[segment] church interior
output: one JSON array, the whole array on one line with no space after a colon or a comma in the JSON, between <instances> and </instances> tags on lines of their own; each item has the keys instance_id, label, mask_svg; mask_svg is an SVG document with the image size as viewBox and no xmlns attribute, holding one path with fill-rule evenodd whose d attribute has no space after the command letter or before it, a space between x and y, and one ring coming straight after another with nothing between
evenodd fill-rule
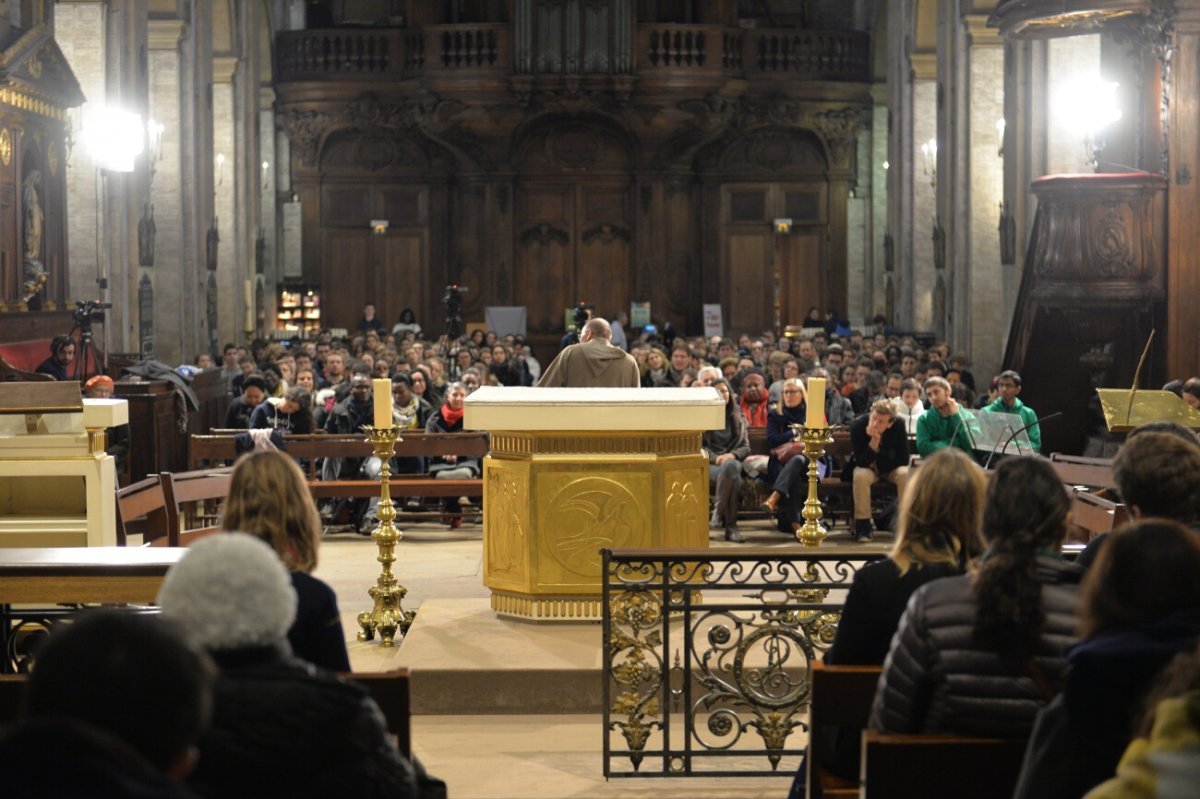
<instances>
[{"instance_id":1,"label":"church interior","mask_svg":"<svg viewBox=\"0 0 1200 799\"><path fill-rule=\"evenodd\" d=\"M578 322L573 310L623 323L630 343L654 344L668 374L722 365L728 338L738 389L744 357L785 390L789 375L753 349L826 331L815 358L840 388L843 340L885 381L915 349L922 379L938 353L989 402L1007 373L1041 422L1041 453L1064 455L1063 482L1113 488L1113 460L1132 426L1112 430L1112 391L1173 389L1200 411L1200 321L1189 301L1200 295L1200 143L1200 0L0 0L0 371L18 381L71 345L62 376L81 382L107 371L111 397L127 400L131 435L111 477L88 475L106 492L231 460L219 440L255 362L291 360L257 402L280 402L309 357L309 408L341 343L378 331L368 376L401 378L424 403L411 374L449 394L480 349L458 337L518 320L485 359L484 385L514 349L549 366ZM804 746L766 743L774 760L712 776L660 741L641 768L684 780L613 779L611 749L640 751L667 731L635 731L651 712L589 693L623 657L599 648L601 612L567 626L496 619L519 602L493 584L498 555L486 533L524 490L489 466L455 478L486 484L488 504L444 490L394 500L429 513L401 518L396 570L418 612L412 635L393 649L353 638L377 572L370 517L327 517L333 490L313 492L329 525L317 574L337 592L353 671L414 670L413 750L456 797L785 796ZM780 590L801 603L808 659L829 648L822 616L844 600L853 569L890 555L893 533L855 541L847 509L826 557L859 564L836 580L806 576ZM776 534L770 515L740 525L756 558L794 563L796 539ZM1094 533L1140 514L1087 498L1071 518ZM492 440L492 458L536 461L559 435ZM677 707L692 679L664 654L660 667ZM671 443L660 437L652 471L670 496ZM28 411L34 392L0 396L0 423ZM710 350L677 367L666 331ZM343 431L338 457L369 454L358 427ZM0 467L0 517L12 513L14 490ZM728 522L710 546L727 559L736 551ZM748 440L764 463L775 458L752 422ZM382 341L412 325L428 345ZM481 684L498 686L495 706L469 699ZM0 549L19 545L0 520ZM83 412L68 396L57 411ZM30 495L53 498L57 482Z\"/></svg>"}]
</instances>

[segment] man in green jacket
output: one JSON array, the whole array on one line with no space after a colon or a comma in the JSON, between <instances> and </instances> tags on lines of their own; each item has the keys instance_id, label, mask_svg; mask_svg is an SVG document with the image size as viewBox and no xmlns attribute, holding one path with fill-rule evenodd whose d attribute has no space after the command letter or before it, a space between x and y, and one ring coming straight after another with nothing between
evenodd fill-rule
<instances>
[{"instance_id":1,"label":"man in green jacket","mask_svg":"<svg viewBox=\"0 0 1200 799\"><path fill-rule=\"evenodd\" d=\"M951 395L951 386L944 377L935 376L927 379L924 385L925 393L931 404L930 408L922 414L917 423L917 450L922 457L927 457L940 450L950 446L958 447L972 457L974 453L973 441L980 433L978 421L971 412L961 407Z\"/></svg>"},{"instance_id":2,"label":"man in green jacket","mask_svg":"<svg viewBox=\"0 0 1200 799\"><path fill-rule=\"evenodd\" d=\"M1015 431L1028 425L1025 432L1034 451L1041 451L1040 426L1036 424L1037 414L1033 409L1021 402L1018 397L1021 391L1021 377L1016 371L1006 370L1000 374L998 383L999 397L993 402L983 408L983 412L1012 414L1019 417L1020 422L1014 425Z\"/></svg>"}]
</instances>

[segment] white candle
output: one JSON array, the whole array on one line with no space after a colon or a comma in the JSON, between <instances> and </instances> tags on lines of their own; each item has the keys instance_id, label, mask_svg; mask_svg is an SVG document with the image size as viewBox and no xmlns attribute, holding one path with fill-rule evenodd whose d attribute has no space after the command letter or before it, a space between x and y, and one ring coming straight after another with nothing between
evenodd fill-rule
<instances>
[{"instance_id":1,"label":"white candle","mask_svg":"<svg viewBox=\"0 0 1200 799\"><path fill-rule=\"evenodd\" d=\"M808 380L807 391L807 410L805 423L808 428L820 428L826 426L825 417L825 401L826 379L814 377Z\"/></svg>"},{"instance_id":2,"label":"white candle","mask_svg":"<svg viewBox=\"0 0 1200 799\"><path fill-rule=\"evenodd\" d=\"M392 428L393 424L392 409L392 381L388 379L373 379L373 396L374 426L378 429Z\"/></svg>"}]
</instances>

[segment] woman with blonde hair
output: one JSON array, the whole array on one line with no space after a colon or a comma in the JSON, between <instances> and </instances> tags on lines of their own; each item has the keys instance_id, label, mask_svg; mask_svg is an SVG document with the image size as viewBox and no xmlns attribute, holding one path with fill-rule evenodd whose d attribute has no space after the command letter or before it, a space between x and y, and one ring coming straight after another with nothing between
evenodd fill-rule
<instances>
[{"instance_id":1,"label":"woman with blonde hair","mask_svg":"<svg viewBox=\"0 0 1200 799\"><path fill-rule=\"evenodd\" d=\"M962 574L971 560L983 552L983 541L979 532L986 487L983 471L958 449L946 449L923 461L910 479L900 502L896 541L888 559L869 564L858 571L845 603L834 644L826 659L827 663L869 665L882 664L910 596L923 584L938 578Z\"/></svg>"},{"instance_id":2,"label":"woman with blonde hair","mask_svg":"<svg viewBox=\"0 0 1200 799\"><path fill-rule=\"evenodd\" d=\"M834 643L824 662L839 665L882 665L909 599L918 588L931 581L964 573L970 561L984 550L979 530L984 504L986 485L983 471L960 450L946 448L928 459L910 476L900 501L896 541L888 558L864 566L856 574L842 611ZM828 768L843 778L858 780L861 729L836 727L832 734L814 744L824 747Z\"/></svg>"},{"instance_id":3,"label":"woman with blonde hair","mask_svg":"<svg viewBox=\"0 0 1200 799\"><path fill-rule=\"evenodd\" d=\"M298 598L297 615L287 635L295 656L332 671L349 672L350 666L336 596L331 587L310 573L317 567L319 543L322 529L320 517L300 467L286 454L273 450L247 453L238 460L233 471L221 521L222 530L243 532L259 538L269 544L289 571Z\"/></svg>"}]
</instances>

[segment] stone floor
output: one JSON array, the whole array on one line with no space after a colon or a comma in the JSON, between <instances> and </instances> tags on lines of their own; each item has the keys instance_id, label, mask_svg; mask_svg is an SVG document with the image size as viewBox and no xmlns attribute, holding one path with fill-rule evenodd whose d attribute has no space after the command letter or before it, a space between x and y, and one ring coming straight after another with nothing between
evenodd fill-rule
<instances>
[{"instance_id":1,"label":"stone floor","mask_svg":"<svg viewBox=\"0 0 1200 799\"><path fill-rule=\"evenodd\" d=\"M601 716L595 709L595 692L599 691L600 624L542 625L496 618L487 607L489 593L482 583L482 529L475 523L453 531L438 523L405 523L394 572L408 591L403 607L424 611L406 639L393 649L355 640L357 613L370 607L367 591L380 571L371 539L351 533L329 533L323 542L317 575L332 585L338 595L353 668L366 672L405 666L414 670L414 748L429 771L447 780L451 799L610 797L702 798L785 797L791 784L788 778L603 779ZM743 524L742 529L749 545L787 547L794 543L762 521ZM515 713L519 707L549 703L544 714ZM713 532L712 547L736 547ZM844 530L831 536L830 544L849 542ZM870 546L882 549L884 540Z\"/></svg>"}]
</instances>

